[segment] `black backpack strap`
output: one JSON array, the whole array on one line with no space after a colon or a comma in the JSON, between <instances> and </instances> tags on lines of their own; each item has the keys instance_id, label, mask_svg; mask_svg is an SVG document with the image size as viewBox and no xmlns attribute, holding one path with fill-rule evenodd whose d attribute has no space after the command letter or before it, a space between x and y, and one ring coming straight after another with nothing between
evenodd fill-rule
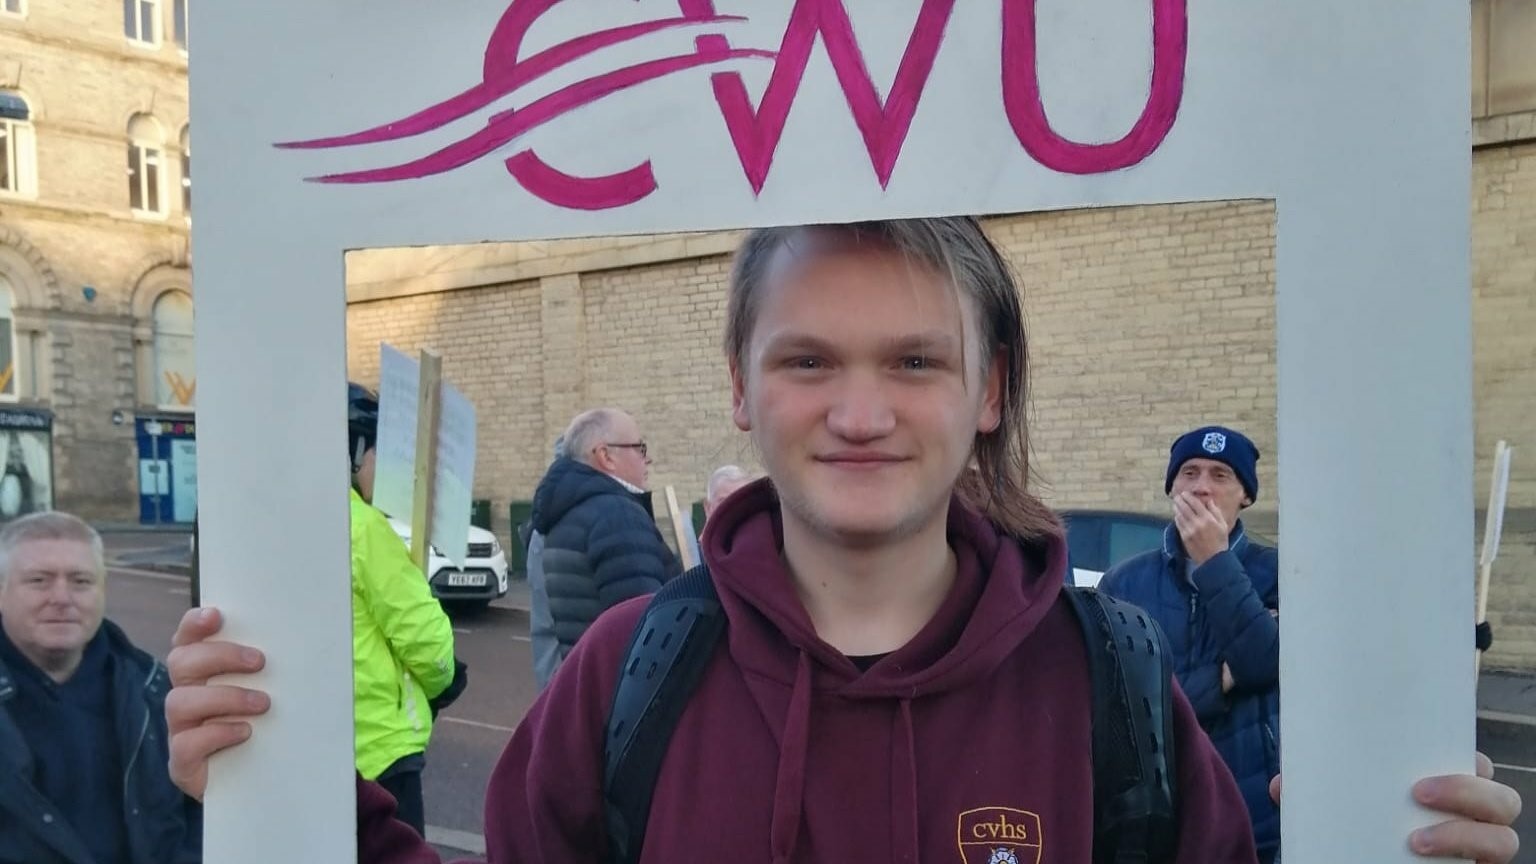
<instances>
[{"instance_id":1,"label":"black backpack strap","mask_svg":"<svg viewBox=\"0 0 1536 864\"><path fill-rule=\"evenodd\" d=\"M1173 717L1173 666L1166 638L1154 620L1140 609L1088 588L1063 588L1084 630L1093 691L1094 864L1155 863L1173 861L1178 836Z\"/></svg>"},{"instance_id":2,"label":"black backpack strap","mask_svg":"<svg viewBox=\"0 0 1536 864\"><path fill-rule=\"evenodd\" d=\"M707 569L701 565L666 583L652 599L636 627L620 673L605 738L604 799L610 861L614 864L632 864L639 860L654 789L669 740L714 651L726 622L716 591Z\"/></svg>"}]
</instances>

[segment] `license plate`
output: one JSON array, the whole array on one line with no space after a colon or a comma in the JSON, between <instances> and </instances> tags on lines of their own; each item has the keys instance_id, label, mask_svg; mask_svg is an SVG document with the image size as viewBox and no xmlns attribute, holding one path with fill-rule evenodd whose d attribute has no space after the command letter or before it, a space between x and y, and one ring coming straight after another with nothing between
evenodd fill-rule
<instances>
[{"instance_id":1,"label":"license plate","mask_svg":"<svg viewBox=\"0 0 1536 864\"><path fill-rule=\"evenodd\" d=\"M447 584L451 587L465 587L469 586L478 587L483 587L487 581L487 576L483 573L449 573L447 576Z\"/></svg>"}]
</instances>

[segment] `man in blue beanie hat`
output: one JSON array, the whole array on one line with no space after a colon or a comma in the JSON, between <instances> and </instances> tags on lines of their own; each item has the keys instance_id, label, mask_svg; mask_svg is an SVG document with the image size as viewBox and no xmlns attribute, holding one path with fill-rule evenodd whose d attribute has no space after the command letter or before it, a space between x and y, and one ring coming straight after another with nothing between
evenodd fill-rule
<instances>
[{"instance_id":1,"label":"man in blue beanie hat","mask_svg":"<svg viewBox=\"0 0 1536 864\"><path fill-rule=\"evenodd\" d=\"M1259 489L1256 466L1261 454L1243 433L1223 426L1205 426L1186 433L1172 444L1164 488L1173 505L1173 523L1166 528L1162 547L1130 558L1107 571L1098 589L1142 608L1154 617L1167 637L1181 687L1194 707L1200 722L1238 782L1249 810L1261 863L1278 859L1280 835L1278 810L1268 795L1269 780L1279 773L1278 612L1277 551L1247 538L1239 513L1257 500Z\"/></svg>"}]
</instances>

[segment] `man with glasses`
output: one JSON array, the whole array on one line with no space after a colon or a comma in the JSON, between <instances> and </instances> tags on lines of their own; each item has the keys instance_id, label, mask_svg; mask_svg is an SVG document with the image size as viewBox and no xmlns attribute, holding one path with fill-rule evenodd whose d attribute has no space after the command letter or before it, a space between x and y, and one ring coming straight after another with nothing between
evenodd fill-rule
<instances>
[{"instance_id":1,"label":"man with glasses","mask_svg":"<svg viewBox=\"0 0 1536 864\"><path fill-rule=\"evenodd\" d=\"M550 467L535 492L531 529L542 541L542 548L530 550L529 571L540 570L555 642L554 662L537 664L538 687L543 688L581 636L603 611L629 598L652 593L680 571L680 563L657 529L647 488L650 462L648 448L633 417L617 408L597 408L578 415L563 433L564 452Z\"/></svg>"}]
</instances>

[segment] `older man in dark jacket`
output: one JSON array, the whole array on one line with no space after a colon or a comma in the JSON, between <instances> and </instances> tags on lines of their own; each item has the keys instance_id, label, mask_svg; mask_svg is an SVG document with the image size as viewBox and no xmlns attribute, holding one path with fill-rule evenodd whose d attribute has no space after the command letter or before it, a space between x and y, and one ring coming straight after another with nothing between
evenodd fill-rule
<instances>
[{"instance_id":1,"label":"older man in dark jacket","mask_svg":"<svg viewBox=\"0 0 1536 864\"><path fill-rule=\"evenodd\" d=\"M1173 443L1164 487L1174 507L1174 523L1166 529L1162 548L1137 555L1109 570L1098 585L1101 591L1146 609L1165 632L1176 662L1177 676L1201 723L1238 782L1250 813L1261 862L1275 861L1280 846L1279 814L1268 793L1270 779L1279 773L1278 572L1276 550L1249 539L1237 514L1257 500L1257 449L1245 435L1225 427L1211 426L1191 431Z\"/></svg>"},{"instance_id":2,"label":"older man in dark jacket","mask_svg":"<svg viewBox=\"0 0 1536 864\"><path fill-rule=\"evenodd\" d=\"M650 459L636 421L624 411L601 407L575 417L563 436L566 455L553 463L535 492L532 526L543 547L530 552L529 572L538 567L542 577L556 643L557 667L592 623L605 610L629 598L653 593L680 571L679 562L657 528L647 490ZM541 688L555 671L540 669Z\"/></svg>"},{"instance_id":3,"label":"older man in dark jacket","mask_svg":"<svg viewBox=\"0 0 1536 864\"><path fill-rule=\"evenodd\" d=\"M0 530L0 863L9 864L194 864L201 860L201 808L170 783L164 701L170 685L165 668L103 617L105 572L100 537L81 520L63 513L38 513L19 519Z\"/></svg>"}]
</instances>

